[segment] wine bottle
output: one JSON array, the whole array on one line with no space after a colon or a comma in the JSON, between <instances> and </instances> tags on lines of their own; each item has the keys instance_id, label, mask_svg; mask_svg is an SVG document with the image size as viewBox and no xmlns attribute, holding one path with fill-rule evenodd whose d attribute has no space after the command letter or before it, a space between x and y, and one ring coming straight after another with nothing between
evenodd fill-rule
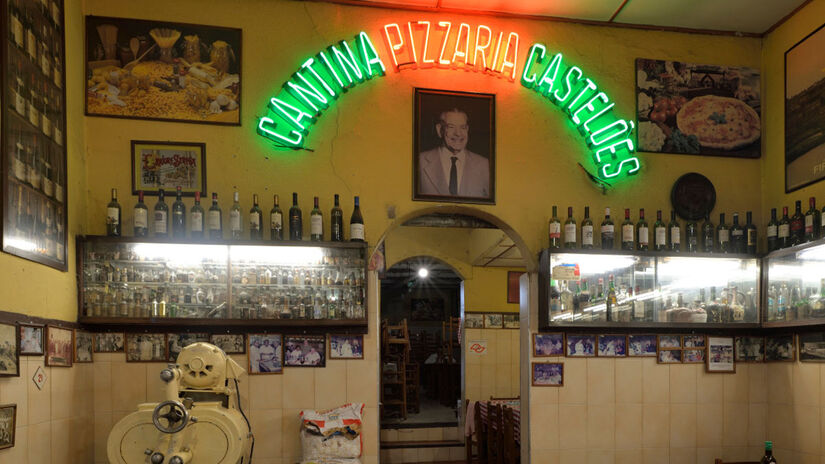
<instances>
[{"instance_id":1,"label":"wine bottle","mask_svg":"<svg viewBox=\"0 0 825 464\"><path fill-rule=\"evenodd\" d=\"M561 223L557 216L557 206L554 205L552 208L552 216L549 222L549 248L554 249L559 249L561 246Z\"/></svg>"},{"instance_id":2,"label":"wine bottle","mask_svg":"<svg viewBox=\"0 0 825 464\"><path fill-rule=\"evenodd\" d=\"M746 249L746 244L744 230L739 224L739 217L738 213L733 213L733 223L730 229L730 251L733 253L745 253Z\"/></svg>"},{"instance_id":3,"label":"wine bottle","mask_svg":"<svg viewBox=\"0 0 825 464\"><path fill-rule=\"evenodd\" d=\"M610 216L610 209L608 206L605 210L605 217L601 224L601 249L614 249L614 236L615 238L614 229L614 223Z\"/></svg>"},{"instance_id":4,"label":"wine bottle","mask_svg":"<svg viewBox=\"0 0 825 464\"><path fill-rule=\"evenodd\" d=\"M673 251L677 252L681 251L681 228L679 223L676 217L676 212L672 210L671 213L671 218L670 222L668 226L669 230L670 247L670 251Z\"/></svg>"},{"instance_id":5,"label":"wine bottle","mask_svg":"<svg viewBox=\"0 0 825 464\"><path fill-rule=\"evenodd\" d=\"M293 191L293 203L289 211L289 234L290 240L297 241L302 240L302 212L298 205L298 194Z\"/></svg>"},{"instance_id":6,"label":"wine bottle","mask_svg":"<svg viewBox=\"0 0 825 464\"><path fill-rule=\"evenodd\" d=\"M749 254L757 254L757 230L756 226L752 223L752 212L747 210L746 215L746 223L745 227L746 239L746 252Z\"/></svg>"},{"instance_id":7,"label":"wine bottle","mask_svg":"<svg viewBox=\"0 0 825 464\"><path fill-rule=\"evenodd\" d=\"M107 206L107 218L106 222L107 234L109 236L121 236L121 207L117 200L117 189L113 188L111 192L111 200Z\"/></svg>"},{"instance_id":8,"label":"wine bottle","mask_svg":"<svg viewBox=\"0 0 825 464\"><path fill-rule=\"evenodd\" d=\"M634 224L630 221L630 210L625 208L625 219L622 224L622 235L621 250L634 250L635 232Z\"/></svg>"},{"instance_id":9,"label":"wine bottle","mask_svg":"<svg viewBox=\"0 0 825 464\"><path fill-rule=\"evenodd\" d=\"M816 203L815 197L810 197L809 200L810 209L806 213L804 219L804 240L808 242L818 239L820 226L819 224L820 216L819 212L816 207Z\"/></svg>"},{"instance_id":10,"label":"wine bottle","mask_svg":"<svg viewBox=\"0 0 825 464\"><path fill-rule=\"evenodd\" d=\"M779 248L778 237L778 228L779 224L777 220L777 212L776 208L771 208L771 218L767 225L766 229L767 247L769 252L777 250Z\"/></svg>"},{"instance_id":11,"label":"wine bottle","mask_svg":"<svg viewBox=\"0 0 825 464\"><path fill-rule=\"evenodd\" d=\"M710 253L714 252L715 246L715 227L710 218L709 213L705 213L705 220L702 226L702 241L701 248L703 252Z\"/></svg>"},{"instance_id":12,"label":"wine bottle","mask_svg":"<svg viewBox=\"0 0 825 464\"><path fill-rule=\"evenodd\" d=\"M192 239L203 239L204 235L204 211L200 203L200 192L196 190L194 204L190 211L190 231Z\"/></svg>"},{"instance_id":13,"label":"wine bottle","mask_svg":"<svg viewBox=\"0 0 825 464\"><path fill-rule=\"evenodd\" d=\"M262 212L259 205L257 194L253 194L253 206L249 213L249 220L250 240L262 240Z\"/></svg>"},{"instance_id":14,"label":"wine bottle","mask_svg":"<svg viewBox=\"0 0 825 464\"><path fill-rule=\"evenodd\" d=\"M271 228L270 239L274 241L281 241L284 239L283 234L283 222L282 211L279 206L279 195L275 194L273 198L274 200L274 205L270 212L270 226Z\"/></svg>"},{"instance_id":15,"label":"wine bottle","mask_svg":"<svg viewBox=\"0 0 825 464\"><path fill-rule=\"evenodd\" d=\"M160 189L158 193L159 198L154 208L153 217L153 229L155 237L168 237L168 207L165 202L165 193L163 189Z\"/></svg>"},{"instance_id":16,"label":"wine bottle","mask_svg":"<svg viewBox=\"0 0 825 464\"><path fill-rule=\"evenodd\" d=\"M334 206L331 211L330 220L331 236L330 241L341 242L344 240L343 219L343 213L339 203L339 194L334 194Z\"/></svg>"},{"instance_id":17,"label":"wine bottle","mask_svg":"<svg viewBox=\"0 0 825 464\"><path fill-rule=\"evenodd\" d=\"M144 193L141 189L138 193L138 201L135 205L133 210L134 224L134 229L133 233L135 237L146 237L148 234L148 209L144 202Z\"/></svg>"},{"instance_id":18,"label":"wine bottle","mask_svg":"<svg viewBox=\"0 0 825 464\"><path fill-rule=\"evenodd\" d=\"M790 245L792 246L800 244L804 241L804 217L801 210L801 201L797 200L795 203L795 212L790 221Z\"/></svg>"},{"instance_id":19,"label":"wine bottle","mask_svg":"<svg viewBox=\"0 0 825 464\"><path fill-rule=\"evenodd\" d=\"M617 298L615 289L614 278L613 274L609 274L609 288L608 292L606 296L606 321L614 321L614 311L616 310L617 302Z\"/></svg>"},{"instance_id":20,"label":"wine bottle","mask_svg":"<svg viewBox=\"0 0 825 464\"><path fill-rule=\"evenodd\" d=\"M657 219L654 225L654 250L659 251L665 251L667 248L667 228L665 224L662 220L662 211L657 209Z\"/></svg>"},{"instance_id":21,"label":"wine bottle","mask_svg":"<svg viewBox=\"0 0 825 464\"><path fill-rule=\"evenodd\" d=\"M563 240L565 248L569 248L571 249L576 247L577 234L576 227L577 227L576 222L573 217L573 208L568 206L568 217L564 224L564 236Z\"/></svg>"},{"instance_id":22,"label":"wine bottle","mask_svg":"<svg viewBox=\"0 0 825 464\"><path fill-rule=\"evenodd\" d=\"M636 226L637 234L637 238L636 249L645 251L649 249L649 231L648 224L644 217L644 210L642 207L639 214L639 220Z\"/></svg>"},{"instance_id":23,"label":"wine bottle","mask_svg":"<svg viewBox=\"0 0 825 464\"><path fill-rule=\"evenodd\" d=\"M218 204L218 196L216 192L212 192L212 204L207 213L207 225L209 233L209 240L218 240L222 239L222 212Z\"/></svg>"},{"instance_id":24,"label":"wine bottle","mask_svg":"<svg viewBox=\"0 0 825 464\"><path fill-rule=\"evenodd\" d=\"M776 464L777 462L772 453L772 441L765 441L765 452L764 456L760 459L760 464Z\"/></svg>"},{"instance_id":25,"label":"wine bottle","mask_svg":"<svg viewBox=\"0 0 825 464\"><path fill-rule=\"evenodd\" d=\"M686 224L685 228L686 244L686 248L688 252L694 253L699 251L698 237L699 231L697 222L691 218Z\"/></svg>"},{"instance_id":26,"label":"wine bottle","mask_svg":"<svg viewBox=\"0 0 825 464\"><path fill-rule=\"evenodd\" d=\"M186 234L186 224L185 226L186 208L182 200L182 190L179 185L176 189L176 199L172 206L171 224L172 226L172 236L176 238L185 238Z\"/></svg>"},{"instance_id":27,"label":"wine bottle","mask_svg":"<svg viewBox=\"0 0 825 464\"><path fill-rule=\"evenodd\" d=\"M314 199L314 206L311 211L310 220L310 226L311 228L310 233L310 237L311 241L323 241L323 216L321 211L319 207L319 197L315 196Z\"/></svg>"},{"instance_id":28,"label":"wine bottle","mask_svg":"<svg viewBox=\"0 0 825 464\"><path fill-rule=\"evenodd\" d=\"M240 240L242 236L241 208L239 202L239 191L233 191L233 204L230 210L229 216L230 224L230 237L234 240Z\"/></svg>"},{"instance_id":29,"label":"wine bottle","mask_svg":"<svg viewBox=\"0 0 825 464\"><path fill-rule=\"evenodd\" d=\"M592 249L594 245L593 242L593 223L589 215L589 206L585 206L584 214L584 218L581 225L581 243L583 249Z\"/></svg>"},{"instance_id":30,"label":"wine bottle","mask_svg":"<svg viewBox=\"0 0 825 464\"><path fill-rule=\"evenodd\" d=\"M360 208L359 196L354 196L354 209L350 219L350 241L359 242L365 242L365 234L364 223Z\"/></svg>"},{"instance_id":31,"label":"wine bottle","mask_svg":"<svg viewBox=\"0 0 825 464\"><path fill-rule=\"evenodd\" d=\"M790 220L788 216L788 208L786 205L783 209L783 215L778 224L778 242L779 248L785 248L791 246L790 229Z\"/></svg>"},{"instance_id":32,"label":"wine bottle","mask_svg":"<svg viewBox=\"0 0 825 464\"><path fill-rule=\"evenodd\" d=\"M728 253L730 245L730 231L725 222L725 213L720 213L720 222L717 228L717 238L716 242L717 244L717 248L720 253Z\"/></svg>"}]
</instances>

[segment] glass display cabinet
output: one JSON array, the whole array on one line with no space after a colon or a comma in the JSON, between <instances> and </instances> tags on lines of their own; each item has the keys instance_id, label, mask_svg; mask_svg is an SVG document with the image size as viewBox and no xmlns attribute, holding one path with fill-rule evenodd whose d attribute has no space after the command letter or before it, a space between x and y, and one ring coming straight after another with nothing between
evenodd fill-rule
<instances>
[{"instance_id":1,"label":"glass display cabinet","mask_svg":"<svg viewBox=\"0 0 825 464\"><path fill-rule=\"evenodd\" d=\"M78 237L79 321L88 324L145 324L178 325L182 324L276 326L366 326L366 243L295 242L247 242L173 243L144 239L112 237Z\"/></svg>"},{"instance_id":2,"label":"glass display cabinet","mask_svg":"<svg viewBox=\"0 0 825 464\"><path fill-rule=\"evenodd\" d=\"M765 289L763 303L765 307L764 322L765 327L776 326L814 325L825 323L825 240L818 241L772 252L764 257Z\"/></svg>"},{"instance_id":3,"label":"glass display cabinet","mask_svg":"<svg viewBox=\"0 0 825 464\"><path fill-rule=\"evenodd\" d=\"M544 250L541 255L540 271L539 320L541 329L564 327L678 327L685 328L758 327L760 310L760 260L754 256L722 254L597 250Z\"/></svg>"}]
</instances>

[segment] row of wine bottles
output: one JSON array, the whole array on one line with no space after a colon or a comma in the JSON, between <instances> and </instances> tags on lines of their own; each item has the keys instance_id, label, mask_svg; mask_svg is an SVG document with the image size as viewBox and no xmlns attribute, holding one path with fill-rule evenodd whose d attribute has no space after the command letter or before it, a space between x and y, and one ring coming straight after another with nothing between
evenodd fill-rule
<instances>
[{"instance_id":1,"label":"row of wine bottles","mask_svg":"<svg viewBox=\"0 0 825 464\"><path fill-rule=\"evenodd\" d=\"M777 208L771 208L771 218L767 225L766 231L768 251L773 251L779 249L804 243L825 237L825 230L823 226L825 215L825 208L821 211L817 209L815 197L809 197L809 208L803 215L800 200L795 201L795 213L789 218L788 206L782 208L783 216L777 221Z\"/></svg>"},{"instance_id":2,"label":"row of wine bottles","mask_svg":"<svg viewBox=\"0 0 825 464\"><path fill-rule=\"evenodd\" d=\"M222 211L218 203L218 193L212 192L212 206L206 212L200 204L200 192L196 192L194 205L188 210L182 199L182 191L178 186L175 201L170 208L165 202L165 191L161 189L151 215L144 201L143 191L138 191L138 201L134 207L134 237L148 237L150 232L156 237L187 238L187 220L189 223L189 236L194 239L218 240L223 238ZM288 212L287 224L284 224L284 216L279 204L279 196L274 194L274 204L269 215L270 240L276 241L287 240L299 241L303 239L303 215L298 203L298 194L293 192L293 203ZM117 189L112 188L112 200L107 206L106 227L108 236L122 236L121 208L117 198ZM253 206L248 214L249 240L264 240L264 215L259 205L258 194L253 196ZM339 203L339 194L334 194L334 206L330 213L329 241L344 241L343 213ZM233 203L229 213L230 238L236 240L244 239L242 212L239 201L239 193L235 190ZM310 214L310 240L315 241L325 241L324 215L319 208L319 197L314 197L314 206ZM354 196L354 207L350 220L350 241L364 241L364 223L359 204L359 196Z\"/></svg>"},{"instance_id":3,"label":"row of wine bottles","mask_svg":"<svg viewBox=\"0 0 825 464\"><path fill-rule=\"evenodd\" d=\"M619 241L622 250L682 251L683 238L687 252L747 253L755 254L757 250L757 230L752 221L752 212L746 212L746 223L740 226L738 213L733 213L733 222L730 226L725 223L725 213L720 213L719 225L714 225L707 215L701 226L695 220L685 223L683 234L682 226L676 217L675 211L671 211L670 223L665 224L662 219L662 211L658 209L652 231L645 217L645 212L643 208L639 210L639 220L634 223L630 217L630 209L625 209L625 219L620 225L618 241L616 228L610 214L610 208L605 208L605 216L600 226L599 233L601 249L614 249ZM553 215L549 222L549 245L551 249L574 248L590 249L595 248L595 227L590 215L589 207L585 207L583 220L580 226L573 216L573 208L568 206L568 216L562 225L557 215L557 206L552 206Z\"/></svg>"}]
</instances>

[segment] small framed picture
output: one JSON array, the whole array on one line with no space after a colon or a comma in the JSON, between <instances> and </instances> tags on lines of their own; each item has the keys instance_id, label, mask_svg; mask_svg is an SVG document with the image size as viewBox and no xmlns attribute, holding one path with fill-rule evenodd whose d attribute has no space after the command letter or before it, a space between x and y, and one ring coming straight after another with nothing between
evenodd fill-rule
<instances>
[{"instance_id":1,"label":"small framed picture","mask_svg":"<svg viewBox=\"0 0 825 464\"><path fill-rule=\"evenodd\" d=\"M684 335L682 338L682 348L704 348L706 345L705 335Z\"/></svg>"},{"instance_id":2,"label":"small framed picture","mask_svg":"<svg viewBox=\"0 0 825 464\"><path fill-rule=\"evenodd\" d=\"M705 363L706 354L704 347L699 349L684 349L682 353L683 363L689 364L690 363L696 363L698 364Z\"/></svg>"},{"instance_id":3,"label":"small framed picture","mask_svg":"<svg viewBox=\"0 0 825 464\"><path fill-rule=\"evenodd\" d=\"M554 363L532 362L532 386L542 386L559 387L563 386L563 363Z\"/></svg>"},{"instance_id":4,"label":"small framed picture","mask_svg":"<svg viewBox=\"0 0 825 464\"><path fill-rule=\"evenodd\" d=\"M159 195L159 190L163 189L168 193L173 193L179 185L183 196L193 196L199 191L204 198L206 194L206 176L205 155L206 151L204 143L164 142L141 141L133 140L131 144L132 150L132 195L137 195L139 191L143 191L145 195Z\"/></svg>"},{"instance_id":5,"label":"small framed picture","mask_svg":"<svg viewBox=\"0 0 825 464\"><path fill-rule=\"evenodd\" d=\"M364 359L363 342L363 335L340 335L330 334L329 339L329 359Z\"/></svg>"},{"instance_id":6,"label":"small framed picture","mask_svg":"<svg viewBox=\"0 0 825 464\"><path fill-rule=\"evenodd\" d=\"M764 362L765 358L765 337L743 336L741 337L735 337L734 352L735 358L735 362Z\"/></svg>"},{"instance_id":7,"label":"small framed picture","mask_svg":"<svg viewBox=\"0 0 825 464\"><path fill-rule=\"evenodd\" d=\"M799 360L802 362L825 362L825 332L812 332L810 333L801 333L798 335L799 339L799 344L798 348L799 354Z\"/></svg>"},{"instance_id":8,"label":"small framed picture","mask_svg":"<svg viewBox=\"0 0 825 464\"><path fill-rule=\"evenodd\" d=\"M494 313L490 314L484 314L484 329L499 329L503 328L503 319L502 314L497 314Z\"/></svg>"},{"instance_id":9,"label":"small framed picture","mask_svg":"<svg viewBox=\"0 0 825 464\"><path fill-rule=\"evenodd\" d=\"M0 377L16 377L20 375L19 362L19 332L17 326L13 324L0 323Z\"/></svg>"},{"instance_id":10,"label":"small framed picture","mask_svg":"<svg viewBox=\"0 0 825 464\"><path fill-rule=\"evenodd\" d=\"M164 333L126 333L126 362L163 362L167 361L166 348L166 337Z\"/></svg>"},{"instance_id":11,"label":"small framed picture","mask_svg":"<svg viewBox=\"0 0 825 464\"><path fill-rule=\"evenodd\" d=\"M564 333L535 333L533 336L533 357L539 357L564 356Z\"/></svg>"},{"instance_id":12,"label":"small framed picture","mask_svg":"<svg viewBox=\"0 0 825 464\"><path fill-rule=\"evenodd\" d=\"M242 334L212 334L210 337L210 342L223 350L227 354L242 354L246 353L246 349L245 336Z\"/></svg>"},{"instance_id":13,"label":"small framed picture","mask_svg":"<svg viewBox=\"0 0 825 464\"><path fill-rule=\"evenodd\" d=\"M20 334L20 355L32 356L43 355L44 353L44 336L45 328L43 325L27 324L19 324Z\"/></svg>"},{"instance_id":14,"label":"small framed picture","mask_svg":"<svg viewBox=\"0 0 825 464\"><path fill-rule=\"evenodd\" d=\"M569 357L589 357L596 356L596 348L597 344L596 335L566 334L565 355Z\"/></svg>"},{"instance_id":15,"label":"small framed picture","mask_svg":"<svg viewBox=\"0 0 825 464\"><path fill-rule=\"evenodd\" d=\"M681 335L658 335L658 345L659 349L666 349L681 348Z\"/></svg>"},{"instance_id":16,"label":"small framed picture","mask_svg":"<svg viewBox=\"0 0 825 464\"><path fill-rule=\"evenodd\" d=\"M733 337L727 337L709 336L707 339L707 359L706 368L707 372L731 373L735 372L734 352L734 341Z\"/></svg>"},{"instance_id":17,"label":"small framed picture","mask_svg":"<svg viewBox=\"0 0 825 464\"><path fill-rule=\"evenodd\" d=\"M623 357L627 356L627 337L624 335L598 335L598 347L597 356L604 357Z\"/></svg>"},{"instance_id":18,"label":"small framed picture","mask_svg":"<svg viewBox=\"0 0 825 464\"><path fill-rule=\"evenodd\" d=\"M89 332L79 330L75 330L74 357L74 362L79 363L89 363L93 362L93 334Z\"/></svg>"},{"instance_id":19,"label":"small framed picture","mask_svg":"<svg viewBox=\"0 0 825 464\"><path fill-rule=\"evenodd\" d=\"M6 405L0 405L0 450L13 447L15 443L16 415L16 404L8 404Z\"/></svg>"},{"instance_id":20,"label":"small framed picture","mask_svg":"<svg viewBox=\"0 0 825 464\"><path fill-rule=\"evenodd\" d=\"M175 362L182 349L191 344L199 342L210 342L210 337L208 333L167 333L167 354L169 362Z\"/></svg>"},{"instance_id":21,"label":"small framed picture","mask_svg":"<svg viewBox=\"0 0 825 464\"><path fill-rule=\"evenodd\" d=\"M247 338L248 342L247 350L249 363L249 375L262 374L281 374L283 371L283 336L280 334L249 334Z\"/></svg>"},{"instance_id":22,"label":"small framed picture","mask_svg":"<svg viewBox=\"0 0 825 464\"><path fill-rule=\"evenodd\" d=\"M53 367L71 367L73 356L73 330L52 326L47 326L46 334L47 344L46 349L45 365Z\"/></svg>"},{"instance_id":23,"label":"small framed picture","mask_svg":"<svg viewBox=\"0 0 825 464\"><path fill-rule=\"evenodd\" d=\"M465 313L465 329L470 328L477 328L479 329L484 327L484 315L480 313Z\"/></svg>"},{"instance_id":24,"label":"small framed picture","mask_svg":"<svg viewBox=\"0 0 825 464\"><path fill-rule=\"evenodd\" d=\"M628 336L628 356L633 357L656 357L657 353L657 336L650 334L632 334Z\"/></svg>"},{"instance_id":25,"label":"small framed picture","mask_svg":"<svg viewBox=\"0 0 825 464\"><path fill-rule=\"evenodd\" d=\"M503 325L505 329L516 329L520 328L519 314L503 314Z\"/></svg>"},{"instance_id":26,"label":"small framed picture","mask_svg":"<svg viewBox=\"0 0 825 464\"><path fill-rule=\"evenodd\" d=\"M791 362L795 360L795 348L794 337L793 333L788 335L768 336L765 340L765 360L768 362Z\"/></svg>"},{"instance_id":27,"label":"small framed picture","mask_svg":"<svg viewBox=\"0 0 825 464\"><path fill-rule=\"evenodd\" d=\"M94 351L97 353L107 353L124 352L124 333L120 332L110 333L94 333Z\"/></svg>"},{"instance_id":28,"label":"small framed picture","mask_svg":"<svg viewBox=\"0 0 825 464\"><path fill-rule=\"evenodd\" d=\"M520 304L520 277L526 272L522 271L508 271L507 276L507 303L514 304Z\"/></svg>"},{"instance_id":29,"label":"small framed picture","mask_svg":"<svg viewBox=\"0 0 825 464\"><path fill-rule=\"evenodd\" d=\"M682 349L660 349L658 352L657 363L662 364L682 363Z\"/></svg>"},{"instance_id":30,"label":"small framed picture","mask_svg":"<svg viewBox=\"0 0 825 464\"><path fill-rule=\"evenodd\" d=\"M284 358L284 367L325 367L326 341L326 336L310 335L303 335L301 336L286 336L284 340L285 349Z\"/></svg>"}]
</instances>

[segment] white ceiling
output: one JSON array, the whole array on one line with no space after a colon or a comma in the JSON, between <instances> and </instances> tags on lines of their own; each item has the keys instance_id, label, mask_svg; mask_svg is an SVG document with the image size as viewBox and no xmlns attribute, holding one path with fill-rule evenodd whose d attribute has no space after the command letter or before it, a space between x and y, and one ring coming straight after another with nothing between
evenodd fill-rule
<instances>
[{"instance_id":1,"label":"white ceiling","mask_svg":"<svg viewBox=\"0 0 825 464\"><path fill-rule=\"evenodd\" d=\"M623 0L354 0L355 2L374 3L437 9L477 11L563 18L578 20L606 22L621 8L614 21L618 23L664 27L699 29L760 34L764 32L807 0L628 0L622 8Z\"/></svg>"}]
</instances>

